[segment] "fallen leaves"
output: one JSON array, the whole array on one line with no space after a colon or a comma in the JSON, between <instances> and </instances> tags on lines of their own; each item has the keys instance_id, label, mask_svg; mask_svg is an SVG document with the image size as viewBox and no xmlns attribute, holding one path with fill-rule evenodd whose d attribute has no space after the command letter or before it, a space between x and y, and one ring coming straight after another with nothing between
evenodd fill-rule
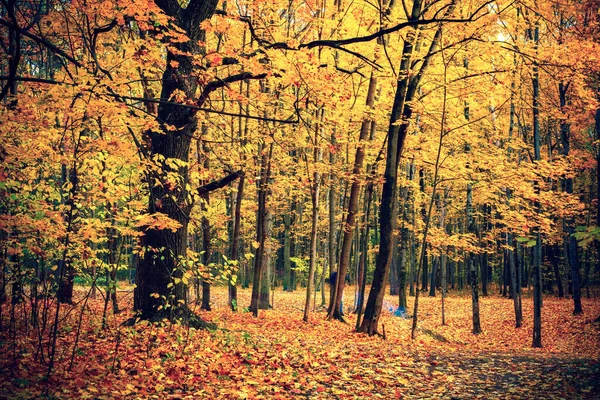
<instances>
[{"instance_id":1,"label":"fallen leaves","mask_svg":"<svg viewBox=\"0 0 600 400\"><path fill-rule=\"evenodd\" d=\"M131 328L118 325L131 315L123 314L114 317L109 330L100 330L95 312L102 307L101 300L91 300L79 342L74 368L68 372L68 359L75 333L65 331L60 338L59 348L62 355L47 386L51 395L62 398L208 398L241 399L337 398L342 399L367 398L534 398L593 398L599 389L600 326L586 316L600 314L600 300L584 300L585 316L571 316L571 301L551 298L545 299L543 311L543 349L531 349L531 301L524 300L525 325L518 330L513 327L512 303L507 299L495 297L481 299L481 313L484 333L476 336L471 334L470 298L448 297L446 306L448 326L440 326L440 299L426 297L422 299L418 335L414 341L409 338L412 320L394 317L392 312L386 312L380 319L386 325L387 340L352 332L355 316L347 309L348 325L326 320L324 312L313 312L310 324L301 323L303 294L276 292L274 310L262 311L258 319L244 312L233 313L226 305L227 293L225 288L213 288L213 312L198 311L202 317L217 324L215 331L198 330L169 324L163 326L141 323ZM34 360L31 345L35 338L21 341L23 352L21 356L4 358L0 363L0 395L12 398L32 398L45 393L44 366ZM239 304L249 303L249 291L241 290ZM5 339L0 346L4 354L11 354ZM392 305L395 299L385 298Z\"/></svg>"}]
</instances>

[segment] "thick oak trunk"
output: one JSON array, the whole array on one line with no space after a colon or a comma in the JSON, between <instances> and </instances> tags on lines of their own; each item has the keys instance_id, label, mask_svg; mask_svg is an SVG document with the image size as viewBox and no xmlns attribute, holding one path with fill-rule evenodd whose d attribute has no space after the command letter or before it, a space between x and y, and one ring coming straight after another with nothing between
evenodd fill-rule
<instances>
[{"instance_id":1,"label":"thick oak trunk","mask_svg":"<svg viewBox=\"0 0 600 400\"><path fill-rule=\"evenodd\" d=\"M197 119L193 110L165 102L158 105L158 120L164 123L165 128L160 132L146 132L149 143L149 157L157 163L161 173L149 175L150 192L148 210L150 214L161 213L180 224L176 229L161 229L157 227L145 227L142 242L145 252L136 271L136 288L134 292L134 310L139 312L141 318L150 319L164 315L171 318L180 316L185 319L189 316L186 304L187 298L187 286L182 279L187 255L189 213L188 192L188 162L191 140L197 130ZM204 38L204 33L200 28L200 23L213 15L217 4L216 0L191 0L183 10L175 0L156 0L157 5L168 15L174 18L177 25L187 32L189 41L170 45L176 48L177 52L167 51L165 69L162 80L161 99L170 99L175 91L183 91L191 100L196 98L198 80L189 79L194 69L192 57L187 54L200 54L202 50L200 44ZM175 183L167 179L167 174L178 177Z\"/></svg>"}]
</instances>

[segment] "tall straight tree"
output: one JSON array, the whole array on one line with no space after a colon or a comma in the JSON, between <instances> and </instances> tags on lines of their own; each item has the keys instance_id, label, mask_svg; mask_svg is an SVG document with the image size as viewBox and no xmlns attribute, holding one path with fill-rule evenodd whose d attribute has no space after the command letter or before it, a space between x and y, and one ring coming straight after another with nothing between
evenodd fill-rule
<instances>
[{"instance_id":1,"label":"tall straight tree","mask_svg":"<svg viewBox=\"0 0 600 400\"><path fill-rule=\"evenodd\" d=\"M533 284L534 290L533 295L534 315L533 334L532 347L542 347L541 328L542 289L541 268L542 249L541 248L541 235L538 227L535 231L535 242L533 258L532 273ZM533 96L532 100L533 134L534 158L536 162L541 160L540 147L540 137L539 106L540 97L539 82L539 62L534 58L533 65L532 78ZM539 44L539 21L536 19L532 32L532 38L534 42L534 47L537 55L537 51ZM535 181L534 187L535 192L539 194L539 182ZM536 205L539 212L539 202Z\"/></svg>"},{"instance_id":2,"label":"tall straight tree","mask_svg":"<svg viewBox=\"0 0 600 400\"><path fill-rule=\"evenodd\" d=\"M565 243L568 253L568 263L571 268L571 278L574 307L573 314L578 315L583 313L581 301L581 287L580 272L577 241L574 235L575 229L575 220L572 216L568 216L565 220L565 227L567 236L565 239ZM561 154L565 156L569 156L570 146L570 125L564 117L560 122ZM564 112L567 105L567 92L569 88L569 83L560 82L558 87L559 93L559 102L562 113ZM573 194L573 177L568 177L563 180L564 189L566 193Z\"/></svg>"},{"instance_id":3,"label":"tall straight tree","mask_svg":"<svg viewBox=\"0 0 600 400\"><path fill-rule=\"evenodd\" d=\"M395 228L394 202L396 195L398 160L402 150L407 130L407 121L403 120L406 115L405 105L410 80L409 71L416 33L416 29L410 29L404 43L398 81L388 129L388 139L384 177L379 217L380 244L376 259L376 264L371 288L366 305L364 318L358 330L372 335L377 333L378 323L393 250L393 232ZM422 0L415 0L408 20L417 20L421 17Z\"/></svg>"},{"instance_id":4,"label":"tall straight tree","mask_svg":"<svg viewBox=\"0 0 600 400\"><path fill-rule=\"evenodd\" d=\"M408 124L413 112L411 102L414 98L418 87L430 64L433 56L437 51L441 36L441 25L436 31L426 54L419 68L416 61L411 62L417 31L412 27L408 32L404 42L398 76L398 80L388 128L385 170L379 213L379 222L380 244L377 256L373 280L366 305L364 318L358 330L372 335L377 333L377 328L390 267L392 254L395 241L393 237L396 226L396 219L397 207L395 207L399 163L408 130ZM415 22L422 18L422 12L423 4L422 0L415 0L407 17L409 22ZM442 18L449 18L454 11L456 1L454 0L446 8Z\"/></svg>"},{"instance_id":5,"label":"tall straight tree","mask_svg":"<svg viewBox=\"0 0 600 400\"><path fill-rule=\"evenodd\" d=\"M329 317L340 320L344 320L341 314L341 306L346 277L350 260L352 241L356 223L356 216L358 209L360 186L360 176L363 171L363 166L365 155L365 144L369 137L371 123L371 119L365 118L361 125L359 140L356 151L354 164L352 174L352 181L350 192L348 207L348 213L344 224L343 237L338 271L333 299L330 304L328 312ZM368 87L366 104L369 109L373 107L377 81L375 76L371 74Z\"/></svg>"}]
</instances>

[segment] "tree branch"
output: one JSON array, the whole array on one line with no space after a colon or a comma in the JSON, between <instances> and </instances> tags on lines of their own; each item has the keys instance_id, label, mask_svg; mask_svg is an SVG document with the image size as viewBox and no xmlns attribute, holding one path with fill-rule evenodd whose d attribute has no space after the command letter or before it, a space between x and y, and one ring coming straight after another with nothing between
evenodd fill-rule
<instances>
[{"instance_id":1,"label":"tree branch","mask_svg":"<svg viewBox=\"0 0 600 400\"><path fill-rule=\"evenodd\" d=\"M0 81L5 81L11 79L16 80L14 81L29 82L41 83L50 84L59 84L72 86L76 85L74 83L64 82L40 78L30 77L23 77L17 76L13 78L4 75L0 75Z\"/></svg>"},{"instance_id":2,"label":"tree branch","mask_svg":"<svg viewBox=\"0 0 600 400\"><path fill-rule=\"evenodd\" d=\"M20 34L47 48L54 53L63 57L75 65L79 67L83 67L83 64L82 64L74 58L46 39L38 36L29 32L30 31L23 30L9 22L4 19L0 18L0 24L13 29L19 30Z\"/></svg>"},{"instance_id":3,"label":"tree branch","mask_svg":"<svg viewBox=\"0 0 600 400\"><path fill-rule=\"evenodd\" d=\"M177 0L154 0L155 4L161 9L169 16L174 17L176 18L181 10L181 8Z\"/></svg>"},{"instance_id":4,"label":"tree branch","mask_svg":"<svg viewBox=\"0 0 600 400\"><path fill-rule=\"evenodd\" d=\"M249 72L241 72L241 73L233 75L227 77L222 79L218 79L208 83L204 88L196 103L198 106L202 106L212 92L218 89L223 87L227 87L231 83L233 83L250 79L262 79L267 77L266 73L255 75Z\"/></svg>"},{"instance_id":5,"label":"tree branch","mask_svg":"<svg viewBox=\"0 0 600 400\"><path fill-rule=\"evenodd\" d=\"M343 50L340 46L359 43L369 42L389 34L397 32L405 28L440 23L463 23L476 21L488 13L484 13L479 16L481 10L485 9L489 5L493 3L493 0L488 0L479 7L467 18L436 18L413 20L408 20L387 28L378 30L378 31L368 35L342 39L329 39L317 40L301 44L296 48L290 46L284 42L269 43L257 35L249 17L245 16L239 17L241 21L245 22L249 25L250 33L257 42L269 49L299 50L303 48L328 47Z\"/></svg>"},{"instance_id":6,"label":"tree branch","mask_svg":"<svg viewBox=\"0 0 600 400\"><path fill-rule=\"evenodd\" d=\"M202 186L197 189L198 194L201 196L215 190L222 188L228 184L232 182L238 178L244 175L244 173L242 170L238 170L238 171L230 173L230 174L218 180L209 183Z\"/></svg>"},{"instance_id":7,"label":"tree branch","mask_svg":"<svg viewBox=\"0 0 600 400\"><path fill-rule=\"evenodd\" d=\"M277 123L294 124L300 121L297 119L293 119L293 117L298 115L297 111L285 119L280 119L263 117L236 113L232 113L224 111L215 110L194 105L178 103L160 99L152 99L143 97L123 96L111 93L108 93L104 95L115 98L120 101L129 106L133 106L133 105L125 103L124 100L130 100L149 103L172 105L194 110L228 116L239 117L255 120Z\"/></svg>"}]
</instances>

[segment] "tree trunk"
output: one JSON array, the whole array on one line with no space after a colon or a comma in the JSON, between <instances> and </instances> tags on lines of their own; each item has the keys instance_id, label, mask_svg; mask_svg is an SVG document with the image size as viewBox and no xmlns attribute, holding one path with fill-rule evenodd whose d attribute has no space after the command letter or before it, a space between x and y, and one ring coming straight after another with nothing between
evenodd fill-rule
<instances>
[{"instance_id":1,"label":"tree trunk","mask_svg":"<svg viewBox=\"0 0 600 400\"><path fill-rule=\"evenodd\" d=\"M304 310L303 321L308 323L308 318L310 307L310 297L313 289L317 254L317 233L319 214L319 204L320 190L321 172L315 171L313 175L313 184L311 188L312 212L312 219L310 241L309 266L309 272L308 277L306 298ZM322 155L322 148L315 147L314 152L314 160L315 164L321 161ZM315 146L318 138L319 128L317 127L315 139Z\"/></svg>"},{"instance_id":2,"label":"tree trunk","mask_svg":"<svg viewBox=\"0 0 600 400\"><path fill-rule=\"evenodd\" d=\"M233 228L230 257L232 261L236 263L236 269L239 275L241 259L239 261L239 248L241 217L241 205L243 198L243 193L245 180L245 176L243 174L239 179L237 190L236 198L235 200ZM232 311L237 311L238 304L237 293L237 283L238 279L234 282L230 281L228 286L229 302Z\"/></svg>"},{"instance_id":3,"label":"tree trunk","mask_svg":"<svg viewBox=\"0 0 600 400\"><path fill-rule=\"evenodd\" d=\"M532 267L533 291L534 314L532 347L542 347L541 330L542 285L541 276L541 236L538 227L535 230L535 245L533 249L533 263ZM541 160L540 149L539 103L539 67L537 61L533 61L533 76L532 81L533 91L532 108L533 120L534 160L537 161ZM537 53L539 38L539 28L537 20L533 34L536 52ZM539 195L539 183L534 181L534 192ZM539 204L537 201L535 205L539 213Z\"/></svg>"},{"instance_id":4,"label":"tree trunk","mask_svg":"<svg viewBox=\"0 0 600 400\"><path fill-rule=\"evenodd\" d=\"M445 312L445 300L447 288L447 261L446 248L443 247L441 257L441 285L442 325L446 325ZM448 195L448 191L446 190L443 197L440 202L440 228L442 232L446 232L446 199Z\"/></svg>"},{"instance_id":5,"label":"tree trunk","mask_svg":"<svg viewBox=\"0 0 600 400\"><path fill-rule=\"evenodd\" d=\"M258 181L258 205L257 216L256 235L258 246L256 250L254 261L253 280L250 309L254 317L257 317L260 303L260 295L261 281L263 266L263 258L265 250L265 242L267 235L266 230L267 226L266 222L267 210L266 205L267 201L268 187L271 170L271 159L273 148L273 143L271 143L268 152L262 151L260 171L260 177Z\"/></svg>"},{"instance_id":6,"label":"tree trunk","mask_svg":"<svg viewBox=\"0 0 600 400\"><path fill-rule=\"evenodd\" d=\"M367 277L368 251L368 246L370 227L370 223L369 221L371 213L370 214L373 195L374 185L371 180L367 185L365 192L365 200L366 208L364 220L365 222L362 246L362 250L364 261L364 267L360 278L360 282L357 305L356 312L357 310L357 320L355 326L355 330L359 330L364 308L364 301Z\"/></svg>"},{"instance_id":7,"label":"tree trunk","mask_svg":"<svg viewBox=\"0 0 600 400\"><path fill-rule=\"evenodd\" d=\"M176 104L164 102L158 105L158 119L167 125L176 127L176 131L165 130L158 132L153 131L146 133L149 140L150 159L160 159L158 167L166 174L171 173L180 176L180 184L170 185L149 182L150 190L148 214L162 213L179 224L175 230L146 227L142 241L146 251L136 271L136 287L134 293L134 309L144 319L153 318L166 307L170 309L170 318L180 316L187 318L187 285L180 279L175 284L175 278L183 279L186 266L179 261L187 259L187 251L189 214L191 206L188 201L188 189L189 181L187 165L191 140L197 130L197 119L194 111ZM217 4L217 0L191 0L184 10L175 1L157 0L157 4L170 16L174 18L177 25L184 30L190 40L172 45L177 50L171 51L167 48L165 68L162 81L161 99L170 99L176 91L181 91L191 99L197 98L198 80L187 78L194 75L194 55L203 53L199 43L204 41L204 32L200 27L200 23L213 15Z\"/></svg>"},{"instance_id":8,"label":"tree trunk","mask_svg":"<svg viewBox=\"0 0 600 400\"><path fill-rule=\"evenodd\" d=\"M420 290L424 292L428 291L429 271L428 258L427 249L427 246L423 247L425 251L422 265L421 288ZM420 191L424 196L425 188L425 180L424 173L423 169L419 169L419 181ZM424 223L427 217L427 212L425 204L423 202L421 209L421 217Z\"/></svg>"},{"instance_id":9,"label":"tree trunk","mask_svg":"<svg viewBox=\"0 0 600 400\"><path fill-rule=\"evenodd\" d=\"M430 276L430 283L429 296L431 297L435 297L436 295L436 287L435 289L436 283L436 276L439 259L438 257L431 257L433 258L432 262L432 266Z\"/></svg>"},{"instance_id":10,"label":"tree trunk","mask_svg":"<svg viewBox=\"0 0 600 400\"><path fill-rule=\"evenodd\" d=\"M480 320L478 284L477 267L474 261L475 256L471 253L468 257L469 273L469 283L471 287L472 301L472 311L473 333L478 334L482 332ZM473 216L472 193L472 183L467 183L467 203L466 207L467 217L467 229L469 233L475 233L475 224Z\"/></svg>"},{"instance_id":11,"label":"tree trunk","mask_svg":"<svg viewBox=\"0 0 600 400\"><path fill-rule=\"evenodd\" d=\"M562 279L560 269L559 261L558 257L560 250L557 244L548 247L548 253L550 260L553 267L554 279L557 285L558 293L558 298L564 298L564 291Z\"/></svg>"},{"instance_id":12,"label":"tree trunk","mask_svg":"<svg viewBox=\"0 0 600 400\"><path fill-rule=\"evenodd\" d=\"M515 255L513 250L506 250L510 272L510 278L511 282L510 284L511 296L513 300L514 307L515 313L515 327L519 329L522 325L522 314L521 293L521 289L519 286L517 276L518 278L517 264L515 261ZM514 246L513 234L507 232L507 246Z\"/></svg>"},{"instance_id":13,"label":"tree trunk","mask_svg":"<svg viewBox=\"0 0 600 400\"><path fill-rule=\"evenodd\" d=\"M371 120L366 118L362 122L359 139L359 142L357 146L352 174L352 182L350 192L347 217L345 222L337 278L337 286L333 297L334 301L330 305L328 311L328 317L344 321L340 311L340 306L342 301L346 277L350 260L350 254L358 209L360 186L360 176L363 171L363 165L365 154L364 146L369 136L371 124ZM366 104L368 108L373 107L377 81L376 77L372 73L369 82Z\"/></svg>"},{"instance_id":14,"label":"tree trunk","mask_svg":"<svg viewBox=\"0 0 600 400\"><path fill-rule=\"evenodd\" d=\"M285 213L283 217L284 221L284 233L283 256L283 266L284 270L283 279L283 287L284 291L291 292L292 290L292 282L291 260L290 261L291 253L291 238L290 234L291 228L291 218L290 213L293 211L289 210L291 211Z\"/></svg>"},{"instance_id":15,"label":"tree trunk","mask_svg":"<svg viewBox=\"0 0 600 400\"><path fill-rule=\"evenodd\" d=\"M212 273L210 265L212 256L211 241L211 228L207 213L208 207L210 203L210 195L208 191L201 196L201 209L203 213L201 220L202 242L202 248L203 252L202 257L202 262L206 270L205 273L210 274ZM209 280L203 278L202 283L202 295L201 310L211 311L210 299L211 291L211 284ZM201 156L202 161L201 163L205 170L210 170L210 165L208 154L209 150L205 142L204 144L203 142ZM207 135L207 127L204 123L202 126L202 136ZM202 182L203 186L209 182ZM200 146L200 140L197 145Z\"/></svg>"},{"instance_id":16,"label":"tree trunk","mask_svg":"<svg viewBox=\"0 0 600 400\"><path fill-rule=\"evenodd\" d=\"M270 301L271 279L271 249L268 243L266 242L270 235L272 226L272 213L268 210L265 217L265 245L262 263L262 270L259 309L267 309L272 308Z\"/></svg>"},{"instance_id":17,"label":"tree trunk","mask_svg":"<svg viewBox=\"0 0 600 400\"><path fill-rule=\"evenodd\" d=\"M578 252L577 240L573 235L575 231L575 217L571 215L565 218L566 236L569 263L571 267L572 288L573 288L574 315L579 315L583 313L581 301L580 266ZM562 148L560 153L565 156L569 156L570 146L570 127L566 119L561 119L560 124L560 131ZM559 98L561 110L563 113L567 103L566 95L569 85L559 82ZM570 177L563 180L564 190L569 194L573 194L573 178Z\"/></svg>"},{"instance_id":18,"label":"tree trunk","mask_svg":"<svg viewBox=\"0 0 600 400\"><path fill-rule=\"evenodd\" d=\"M407 312L407 295L406 291L407 271L407 265L409 254L407 250L409 247L409 231L406 226L408 215L408 208L410 191L407 187L400 189L402 199L404 199L402 209L402 226L400 230L400 253L398 271L398 287L399 305L396 314L401 315ZM409 170L411 167L409 164ZM410 170L409 172L409 178L410 176Z\"/></svg>"},{"instance_id":19,"label":"tree trunk","mask_svg":"<svg viewBox=\"0 0 600 400\"><path fill-rule=\"evenodd\" d=\"M596 177L596 200L597 204L596 211L596 226L600 228L600 108L595 111L595 135L596 143L595 147L596 169L595 173ZM595 270L600 273L600 241L597 237L594 241L595 245L596 253L596 257Z\"/></svg>"},{"instance_id":20,"label":"tree trunk","mask_svg":"<svg viewBox=\"0 0 600 400\"><path fill-rule=\"evenodd\" d=\"M334 271L337 271L336 262L336 244L335 229L336 207L335 201L336 199L336 179L332 171L330 175L329 202L329 218L328 247L328 254L329 276L331 276ZM331 144L334 150L330 151L330 157L329 161L331 166L335 165L336 157L336 138L334 133L332 131L331 138ZM335 290L330 290L329 303L330 305L334 303Z\"/></svg>"}]
</instances>

